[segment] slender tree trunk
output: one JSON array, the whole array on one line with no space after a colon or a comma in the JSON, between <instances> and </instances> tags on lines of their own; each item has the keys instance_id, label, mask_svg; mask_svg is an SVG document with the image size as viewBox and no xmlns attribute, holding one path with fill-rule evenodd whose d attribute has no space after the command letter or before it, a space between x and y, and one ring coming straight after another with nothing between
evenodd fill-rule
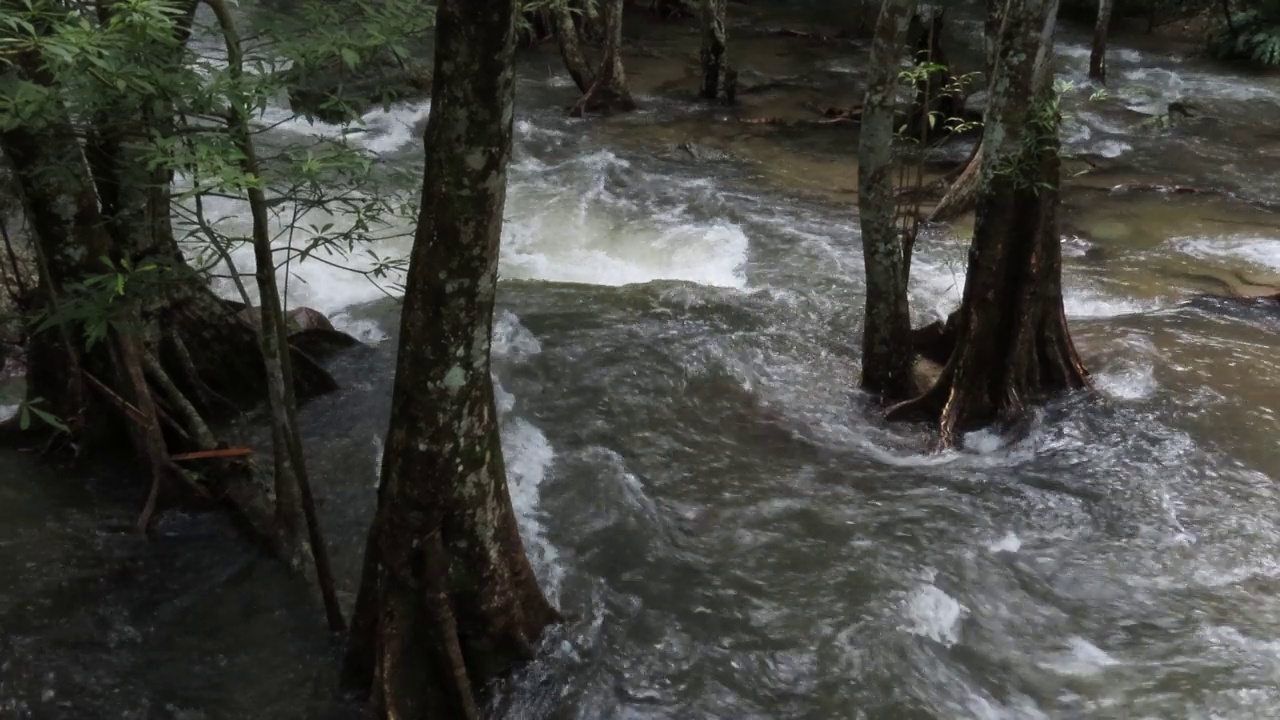
<instances>
[{"instance_id":1,"label":"slender tree trunk","mask_svg":"<svg viewBox=\"0 0 1280 720\"><path fill-rule=\"evenodd\" d=\"M598 112L627 112L635 109L636 105L626 85L626 79L621 54L623 13L626 0L602 0L606 3L604 16L605 34L603 56L593 85L571 110L570 115L577 117Z\"/></svg>"},{"instance_id":2,"label":"slender tree trunk","mask_svg":"<svg viewBox=\"0 0 1280 720\"><path fill-rule=\"evenodd\" d=\"M904 238L895 223L895 202L892 184L895 105L901 51L907 30L916 8L916 0L885 0L877 24L872 45L867 94L864 101L859 144L859 209L866 280L865 319L863 337L862 388L886 400L902 399L909 391L914 353L911 349L909 304L907 294L908 262Z\"/></svg>"},{"instance_id":3,"label":"slender tree trunk","mask_svg":"<svg viewBox=\"0 0 1280 720\"><path fill-rule=\"evenodd\" d=\"M292 537L306 533L307 542L297 546L310 548L330 630L337 632L345 629L325 542L319 524L306 467L298 423L287 328L276 278L266 198L260 184L252 182L247 190L252 219L252 233L261 310L259 336L265 367L272 422L277 520L283 532ZM229 132L240 153L242 171L254 182L259 178L255 149L252 139L247 109L234 97L229 104ZM217 17L226 45L231 81L238 81L242 73L240 42L229 8L220 0L203 0Z\"/></svg>"},{"instance_id":4,"label":"slender tree trunk","mask_svg":"<svg viewBox=\"0 0 1280 720\"><path fill-rule=\"evenodd\" d=\"M943 446L956 446L963 433L996 421L1012 421L1022 417L1030 404L1055 392L1087 387L1087 374L1071 341L1063 308L1061 282L1061 245L1057 224L1059 173L1058 112L1052 84L1051 54L1058 0L1010 0L1003 27L987 112L975 228L963 299L957 318L956 345L936 384L922 396L891 408L890 417L904 419L932 419L938 422Z\"/></svg>"},{"instance_id":5,"label":"slender tree trunk","mask_svg":"<svg viewBox=\"0 0 1280 720\"><path fill-rule=\"evenodd\" d=\"M368 694L375 718L481 718L476 692L519 661L530 659L542 629L559 618L539 589L523 547L508 492L490 374L490 345L507 171L512 148L514 19L517 0L441 0L437 13L435 69L431 113L425 133L426 154L421 207L407 279L390 425L385 447L377 513L371 531L344 672L345 680Z\"/></svg>"},{"instance_id":6,"label":"slender tree trunk","mask_svg":"<svg viewBox=\"0 0 1280 720\"><path fill-rule=\"evenodd\" d=\"M554 14L555 31L561 56L566 68L575 84L581 92L588 93L594 81L594 75L581 47L580 36L570 7L567 1L552 3L551 10Z\"/></svg>"},{"instance_id":7,"label":"slender tree trunk","mask_svg":"<svg viewBox=\"0 0 1280 720\"><path fill-rule=\"evenodd\" d=\"M728 66L727 59L726 0L701 0L702 43L700 56L702 72L701 97L714 101L720 95Z\"/></svg>"},{"instance_id":8,"label":"slender tree trunk","mask_svg":"<svg viewBox=\"0 0 1280 720\"><path fill-rule=\"evenodd\" d=\"M1106 51L1108 32L1112 12L1113 0L1099 0L1098 7L1098 13L1094 33L1090 60L1089 77L1105 85L1106 79Z\"/></svg>"}]
</instances>

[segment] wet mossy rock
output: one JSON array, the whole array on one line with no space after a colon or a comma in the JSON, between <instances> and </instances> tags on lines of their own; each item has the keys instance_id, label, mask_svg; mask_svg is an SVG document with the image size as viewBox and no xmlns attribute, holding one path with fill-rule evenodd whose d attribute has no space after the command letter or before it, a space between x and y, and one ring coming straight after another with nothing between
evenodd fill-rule
<instances>
[{"instance_id":1,"label":"wet mossy rock","mask_svg":"<svg viewBox=\"0 0 1280 720\"><path fill-rule=\"evenodd\" d=\"M389 48L380 48L360 57L353 53L339 54L309 63L295 65L284 73L291 108L294 112L325 122L338 123L354 120L373 107L393 102L425 98L430 95L432 78L430 65L425 61L410 57L401 57Z\"/></svg>"}]
</instances>

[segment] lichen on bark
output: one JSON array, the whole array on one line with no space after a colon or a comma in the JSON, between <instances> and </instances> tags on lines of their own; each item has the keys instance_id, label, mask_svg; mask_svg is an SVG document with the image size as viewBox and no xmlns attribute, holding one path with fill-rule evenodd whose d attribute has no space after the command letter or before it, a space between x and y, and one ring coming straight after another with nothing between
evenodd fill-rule
<instances>
[{"instance_id":1,"label":"lichen on bark","mask_svg":"<svg viewBox=\"0 0 1280 720\"><path fill-rule=\"evenodd\" d=\"M915 12L916 0L886 0L879 16L872 45L868 87L864 102L859 143L859 208L866 282L863 340L862 387L880 398L890 400L902 399L909 390L911 369L914 357L910 341L910 321L907 288L909 262L905 239L894 221L896 207L892 184L895 105L900 54L910 19Z\"/></svg>"},{"instance_id":2,"label":"lichen on bark","mask_svg":"<svg viewBox=\"0 0 1280 720\"><path fill-rule=\"evenodd\" d=\"M407 276L390 425L384 452L378 509L370 530L344 670L345 683L366 695L377 718L479 718L477 690L531 654L543 628L559 618L538 587L520 537L508 492L489 365L494 299L507 170L511 156L514 92L515 0L442 0L437 11L436 69L431 112L424 139L427 148L419 218Z\"/></svg>"}]
</instances>

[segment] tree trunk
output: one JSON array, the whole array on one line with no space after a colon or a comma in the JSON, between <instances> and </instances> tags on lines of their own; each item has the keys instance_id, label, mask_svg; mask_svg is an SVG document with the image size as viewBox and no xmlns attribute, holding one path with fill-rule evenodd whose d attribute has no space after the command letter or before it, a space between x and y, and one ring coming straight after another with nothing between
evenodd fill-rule
<instances>
[{"instance_id":1,"label":"tree trunk","mask_svg":"<svg viewBox=\"0 0 1280 720\"><path fill-rule=\"evenodd\" d=\"M890 418L937 420L943 446L957 446L963 433L997 421L1014 421L1023 416L1029 404L1054 392L1087 387L1087 374L1075 350L1066 323L1061 290L1061 244L1056 220L1060 167L1057 104L1052 85L1051 52L1058 0L1010 0L1003 26L986 119L975 228L963 299L956 322L956 345L936 384L921 396L889 409Z\"/></svg>"},{"instance_id":2,"label":"tree trunk","mask_svg":"<svg viewBox=\"0 0 1280 720\"><path fill-rule=\"evenodd\" d=\"M895 105L901 49L917 0L886 0L879 15L872 46L867 92L864 100L859 145L859 208L866 282L865 318L863 337L862 388L886 400L899 400L908 393L914 353L911 348L909 304L907 295L908 261L903 235L895 223L895 202L892 184Z\"/></svg>"},{"instance_id":3,"label":"tree trunk","mask_svg":"<svg viewBox=\"0 0 1280 720\"><path fill-rule=\"evenodd\" d=\"M481 718L476 691L520 661L530 659L542 629L559 618L539 589L523 547L508 492L490 373L490 347L506 177L512 148L514 19L516 0L441 0L437 13L435 69L431 113L425 133L426 154L421 206L406 285L391 420L385 447L377 513L371 528L344 672L344 680L368 694L375 718Z\"/></svg>"},{"instance_id":4,"label":"tree trunk","mask_svg":"<svg viewBox=\"0 0 1280 720\"><path fill-rule=\"evenodd\" d=\"M276 280L266 198L261 185L255 181L260 178L247 108L234 97L229 104L228 130L240 156L241 169L252 182L246 189L252 217L252 235L261 311L258 337L264 363L272 430L277 524L294 546L310 551L330 630L337 633L345 629L325 542L319 524L306 467L297 415L297 405L286 323ZM230 79L239 81L243 71L240 41L229 8L222 0L203 0L216 15L226 46ZM305 557L293 558L296 567L305 567ZM305 534L305 543L296 540Z\"/></svg>"},{"instance_id":5,"label":"tree trunk","mask_svg":"<svg viewBox=\"0 0 1280 720\"><path fill-rule=\"evenodd\" d=\"M626 85L625 71L621 57L622 25L625 0L605 0L606 4L604 16L605 33L603 58L597 71L594 84L570 111L571 116L580 117L588 113L605 112L627 112L635 109L636 105Z\"/></svg>"},{"instance_id":6,"label":"tree trunk","mask_svg":"<svg viewBox=\"0 0 1280 720\"><path fill-rule=\"evenodd\" d=\"M1090 60L1089 77L1103 84L1106 82L1106 49L1108 32L1113 4L1113 0L1099 0L1098 7L1098 13L1094 33Z\"/></svg>"},{"instance_id":7,"label":"tree trunk","mask_svg":"<svg viewBox=\"0 0 1280 720\"><path fill-rule=\"evenodd\" d=\"M588 93L593 83L594 75L581 47L580 36L570 7L567 1L552 3L551 11L554 15L554 26L561 56L569 75L581 92Z\"/></svg>"},{"instance_id":8,"label":"tree trunk","mask_svg":"<svg viewBox=\"0 0 1280 720\"><path fill-rule=\"evenodd\" d=\"M702 41L700 57L702 70L701 97L708 100L716 100L720 94L727 69L726 0L701 0Z\"/></svg>"}]
</instances>

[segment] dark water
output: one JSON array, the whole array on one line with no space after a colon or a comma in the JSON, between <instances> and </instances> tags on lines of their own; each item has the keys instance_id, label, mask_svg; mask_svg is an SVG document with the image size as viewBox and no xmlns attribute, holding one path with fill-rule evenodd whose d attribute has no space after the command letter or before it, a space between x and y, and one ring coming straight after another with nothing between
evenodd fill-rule
<instances>
[{"instance_id":1,"label":"dark water","mask_svg":"<svg viewBox=\"0 0 1280 720\"><path fill-rule=\"evenodd\" d=\"M559 110L573 93L543 78L534 60L526 65L493 352L513 496L543 587L573 619L547 639L544 658L502 690L501 703L510 718L1259 718L1280 715L1280 583L1276 432L1280 393L1274 308L1182 302L1203 287L1190 272L1244 273L1259 283L1280 272L1280 233L1266 214L1228 199L1121 198L1085 190L1067 194L1068 315L1101 392L1046 407L1027 437L1012 442L978 432L964 452L930 455L927 432L883 424L855 388L862 285L856 214L833 188L854 183L852 135L799 138L740 130L718 112L648 96L644 114L611 122L568 122ZM330 702L334 660L314 595L247 548L220 517L165 514L160 541L148 544L113 528L132 522L139 500L124 477L68 478L24 456L4 455L0 481L0 718L309 718L344 712ZM1104 175L1225 185L1257 200L1277 199L1273 155L1223 128L1273 122L1278 83L1128 49L1112 61L1112 98L1091 102L1085 89L1067 98L1080 117L1066 131L1072 151L1114 156ZM337 360L344 391L309 405L304 420L327 532L350 599L371 508L391 377L395 309L359 280L324 267L303 268L294 301L319 306L374 342ZM940 232L926 240L913 271L913 306L922 321L948 309L963 278L963 241ZM1163 134L1127 125L1137 107L1189 89L1218 99L1217 118ZM415 163L424 105L371 114L368 141L390 162ZM670 149L687 138L729 152L727 159L697 162ZM783 40L745 39L743 52L766 66ZM1079 78L1083 61L1069 32L1061 56L1062 76ZM634 70L642 86L677 72L661 60ZM804 62L837 68L847 50L825 49ZM1084 257L1085 247L1104 248L1104 262ZM297 123L282 133L328 132Z\"/></svg>"}]
</instances>

